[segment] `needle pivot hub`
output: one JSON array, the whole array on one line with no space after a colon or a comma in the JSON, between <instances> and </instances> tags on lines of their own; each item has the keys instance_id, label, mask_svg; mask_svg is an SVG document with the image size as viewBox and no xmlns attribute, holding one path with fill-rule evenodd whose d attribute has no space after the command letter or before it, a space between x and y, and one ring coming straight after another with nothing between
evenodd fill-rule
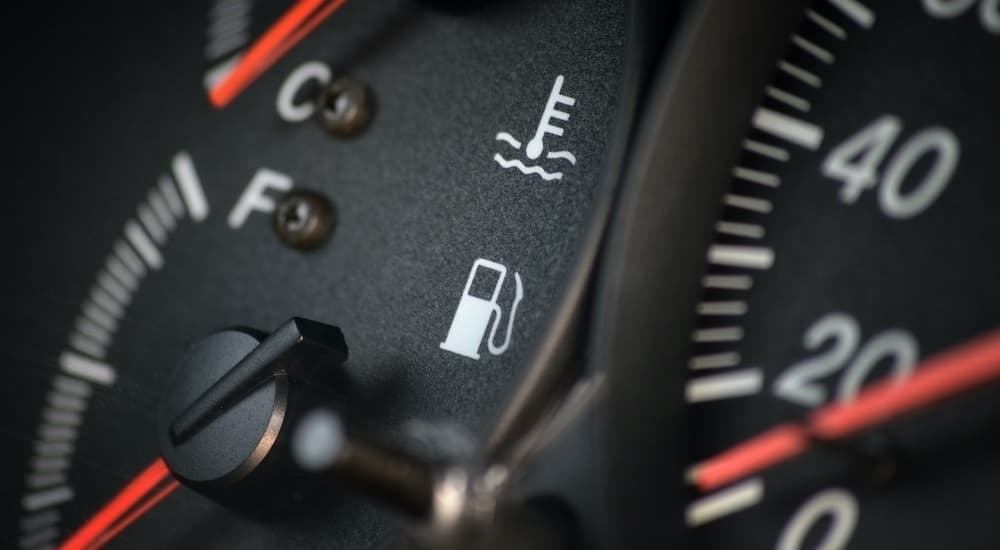
<instances>
[{"instance_id":1,"label":"needle pivot hub","mask_svg":"<svg viewBox=\"0 0 1000 550\"><path fill-rule=\"evenodd\" d=\"M268 336L246 329L225 330L211 335L195 344L180 361L173 382L163 397L158 417L161 452L170 470L182 483L232 508L241 509L247 504L256 512L282 509L302 500L305 494L321 485L294 464L288 449L291 429L305 412L318 406L344 406L349 381L342 367L348 352L339 328L304 319L292 318Z\"/></svg>"}]
</instances>

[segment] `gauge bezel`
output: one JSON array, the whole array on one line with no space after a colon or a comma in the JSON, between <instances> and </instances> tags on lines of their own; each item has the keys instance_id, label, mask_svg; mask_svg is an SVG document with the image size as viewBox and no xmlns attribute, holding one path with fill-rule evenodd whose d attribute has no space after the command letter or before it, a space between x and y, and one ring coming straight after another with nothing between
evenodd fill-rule
<instances>
[{"instance_id":1,"label":"gauge bezel","mask_svg":"<svg viewBox=\"0 0 1000 550\"><path fill-rule=\"evenodd\" d=\"M613 529L613 547L684 547L688 542L682 511L689 491L683 480L685 443L689 438L683 388L686 364L691 352L690 335L695 326L694 310L701 293L699 281L705 270L705 253L714 236L713 227L756 104L805 9L806 1L737 3L714 0L691 5L658 75L625 176L625 185L612 221L608 251L603 259L591 335L590 365L608 374L608 392L599 410L602 479L608 501L618 503L608 511Z\"/></svg>"},{"instance_id":2,"label":"gauge bezel","mask_svg":"<svg viewBox=\"0 0 1000 550\"><path fill-rule=\"evenodd\" d=\"M529 364L520 378L512 395L500 412L488 438L484 455L487 462L502 462L518 443L535 425L538 420L580 374L580 370L569 367L573 353L580 349L586 337L589 308L601 251L607 239L608 227L620 194L623 171L626 167L645 94L656 73L656 68L669 31L663 28L662 21L675 19L677 6L646 0L627 0L625 10L625 46L622 53L622 86L616 112L616 121L606 154L599 185L600 190L591 207L585 232L579 244L574 263L545 332L537 341Z\"/></svg>"}]
</instances>

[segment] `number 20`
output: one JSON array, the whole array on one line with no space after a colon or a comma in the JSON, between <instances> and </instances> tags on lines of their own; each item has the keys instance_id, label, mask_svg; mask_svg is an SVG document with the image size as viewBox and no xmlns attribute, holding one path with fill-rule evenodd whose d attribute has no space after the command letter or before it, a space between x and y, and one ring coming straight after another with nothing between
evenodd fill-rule
<instances>
[{"instance_id":1,"label":"number 20","mask_svg":"<svg viewBox=\"0 0 1000 550\"><path fill-rule=\"evenodd\" d=\"M794 364L778 376L772 389L776 396L807 407L816 407L827 401L827 390L817 381L844 368L844 373L838 385L837 398L846 401L855 397L872 369L883 359L892 357L892 374L898 382L909 376L918 358L918 346L912 335L900 329L889 329L872 338L859 348L860 330L854 318L843 313L833 313L824 316L810 326L802 340L806 349L815 350L832 340L832 345L827 351Z\"/></svg>"}]
</instances>

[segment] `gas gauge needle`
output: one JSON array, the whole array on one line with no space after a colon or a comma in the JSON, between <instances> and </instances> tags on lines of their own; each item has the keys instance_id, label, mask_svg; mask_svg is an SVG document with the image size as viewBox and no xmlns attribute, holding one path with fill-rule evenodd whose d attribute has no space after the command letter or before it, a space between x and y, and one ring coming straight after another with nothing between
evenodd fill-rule
<instances>
[{"instance_id":1,"label":"gas gauge needle","mask_svg":"<svg viewBox=\"0 0 1000 550\"><path fill-rule=\"evenodd\" d=\"M100 510L85 523L68 539L60 546L60 550L93 550L101 547L176 489L180 483L173 479L163 459L157 459L131 481Z\"/></svg>"},{"instance_id":2,"label":"gas gauge needle","mask_svg":"<svg viewBox=\"0 0 1000 550\"><path fill-rule=\"evenodd\" d=\"M804 422L781 424L743 442L695 466L688 474L688 480L700 490L707 492L792 459L806 452L816 441L828 441L853 435L907 413L915 412L933 403L959 394L1000 378L1000 330L994 330L985 335L932 357L918 366L911 377L901 382L889 379L869 386L853 401L828 405L811 413Z\"/></svg>"},{"instance_id":3,"label":"gas gauge needle","mask_svg":"<svg viewBox=\"0 0 1000 550\"><path fill-rule=\"evenodd\" d=\"M247 87L296 44L302 40L327 18L345 4L348 0L299 0L272 25L250 48L226 77L209 90L209 99L211 104L218 109L224 108Z\"/></svg>"}]
</instances>

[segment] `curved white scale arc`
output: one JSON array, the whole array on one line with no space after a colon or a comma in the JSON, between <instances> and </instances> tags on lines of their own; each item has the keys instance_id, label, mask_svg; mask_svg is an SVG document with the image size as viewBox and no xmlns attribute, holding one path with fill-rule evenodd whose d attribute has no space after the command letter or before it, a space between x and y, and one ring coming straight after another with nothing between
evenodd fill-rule
<instances>
[{"instance_id":1,"label":"curved white scale arc","mask_svg":"<svg viewBox=\"0 0 1000 550\"><path fill-rule=\"evenodd\" d=\"M162 175L136 207L136 218L127 218L120 234L115 238L80 307L64 349L57 359L58 371L52 378L46 403L39 412L37 437L24 481L26 490L21 499L21 507L25 514L21 523L21 540L44 545L58 536L60 516L57 507L75 498L75 491L68 479L77 440L94 387L111 387L117 382L117 372L106 356L135 293L145 278L165 265L165 258L162 248L185 215L195 222L204 220L209 212L209 206L190 155L182 151L171 160L173 177Z\"/></svg>"}]
</instances>

